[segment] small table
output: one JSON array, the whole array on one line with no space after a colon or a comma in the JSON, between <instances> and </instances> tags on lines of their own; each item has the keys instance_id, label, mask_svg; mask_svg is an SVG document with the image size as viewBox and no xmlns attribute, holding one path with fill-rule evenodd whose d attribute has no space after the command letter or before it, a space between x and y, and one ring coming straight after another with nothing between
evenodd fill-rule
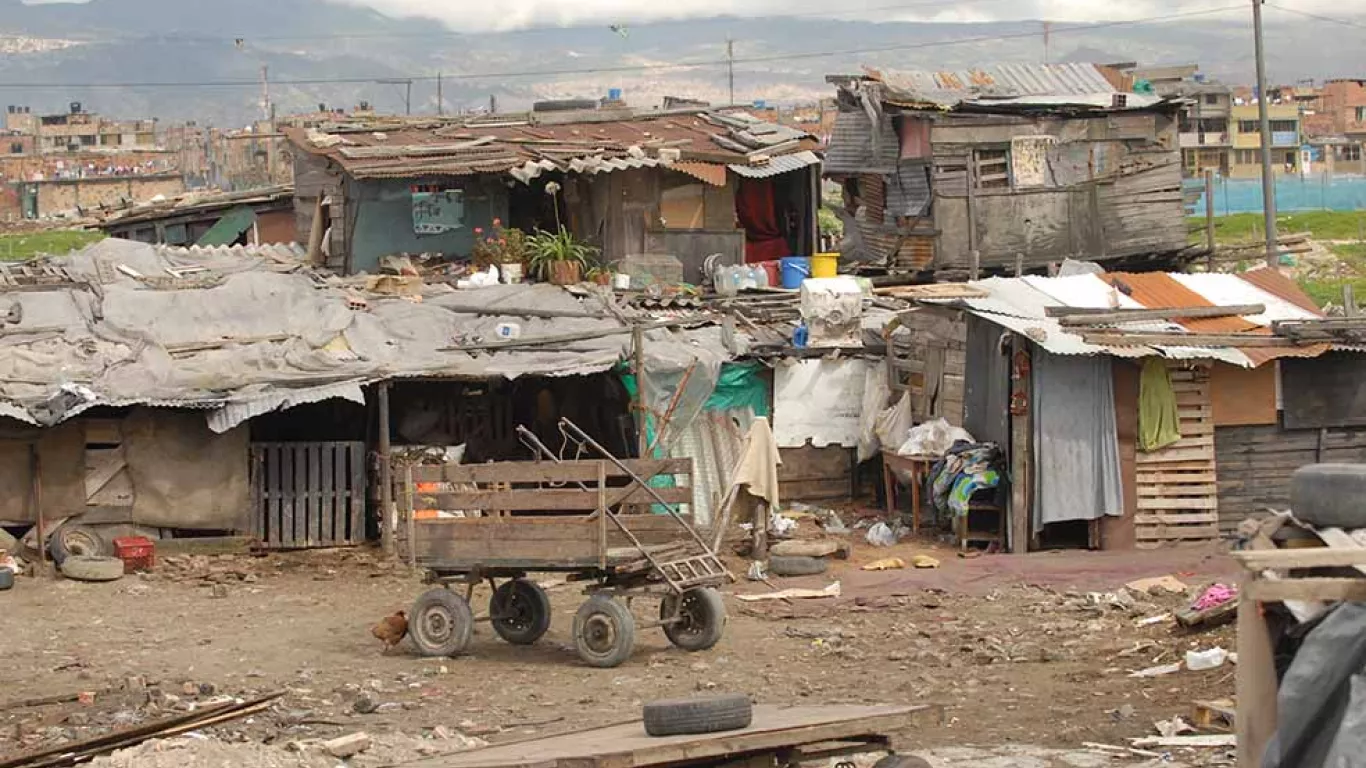
<instances>
[{"instance_id":1,"label":"small table","mask_svg":"<svg viewBox=\"0 0 1366 768\"><path fill-rule=\"evenodd\" d=\"M918 533L921 513L921 489L931 467L940 458L929 456L902 456L893 451L884 449L882 453L884 468L884 483L888 523L892 521L896 515L896 490L900 483L895 477L894 470L903 470L911 475L912 533Z\"/></svg>"}]
</instances>

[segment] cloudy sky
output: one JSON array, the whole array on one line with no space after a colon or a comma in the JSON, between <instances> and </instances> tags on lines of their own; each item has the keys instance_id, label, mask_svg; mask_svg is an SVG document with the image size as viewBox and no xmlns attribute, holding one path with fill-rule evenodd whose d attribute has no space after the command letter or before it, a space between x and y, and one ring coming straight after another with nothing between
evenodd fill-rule
<instances>
[{"instance_id":1,"label":"cloudy sky","mask_svg":"<svg viewBox=\"0 0 1366 768\"><path fill-rule=\"evenodd\" d=\"M1103 0L673 0L653 4L638 0L500 0L490 3L437 0L341 0L370 6L393 15L419 14L439 18L458 29L485 28L509 29L530 26L607 22L620 23L726 14L750 16L776 15L823 16L874 21L909 20L970 21L996 21L1016 19L1044 19L1062 22L1088 22L1156 17L1176 13L1238 7L1246 14L1246 0L1130 0L1120 3ZM1348 16L1366 12L1366 0L1280 0L1282 5L1304 11Z\"/></svg>"}]
</instances>

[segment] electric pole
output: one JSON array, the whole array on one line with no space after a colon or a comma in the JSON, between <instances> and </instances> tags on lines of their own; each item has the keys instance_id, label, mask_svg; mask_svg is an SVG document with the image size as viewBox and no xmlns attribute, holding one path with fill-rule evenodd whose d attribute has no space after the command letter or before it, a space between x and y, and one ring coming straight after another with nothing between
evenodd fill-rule
<instances>
[{"instance_id":1,"label":"electric pole","mask_svg":"<svg viewBox=\"0 0 1366 768\"><path fill-rule=\"evenodd\" d=\"M437 78L437 108L438 116L444 116L444 107L442 85L442 73L438 71Z\"/></svg>"},{"instance_id":2,"label":"electric pole","mask_svg":"<svg viewBox=\"0 0 1366 768\"><path fill-rule=\"evenodd\" d=\"M1276 227L1275 189L1272 171L1272 147L1265 66L1262 16L1261 7L1264 0L1252 0L1255 47L1256 71L1259 121L1263 203L1267 266L1273 269L1279 269L1279 254Z\"/></svg>"},{"instance_id":3,"label":"electric pole","mask_svg":"<svg viewBox=\"0 0 1366 768\"><path fill-rule=\"evenodd\" d=\"M261 106L263 119L268 121L271 119L272 109L269 90L268 69L268 65L262 65L260 69L261 73L262 93Z\"/></svg>"},{"instance_id":4,"label":"electric pole","mask_svg":"<svg viewBox=\"0 0 1366 768\"><path fill-rule=\"evenodd\" d=\"M735 84L734 61L734 42L732 38L727 38L728 85L729 87L729 105L735 105Z\"/></svg>"}]
</instances>

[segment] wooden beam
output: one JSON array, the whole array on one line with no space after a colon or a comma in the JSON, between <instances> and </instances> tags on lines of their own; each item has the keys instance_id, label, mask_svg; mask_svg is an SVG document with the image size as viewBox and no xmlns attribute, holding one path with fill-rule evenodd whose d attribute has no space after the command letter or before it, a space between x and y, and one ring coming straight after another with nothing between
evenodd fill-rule
<instances>
[{"instance_id":1,"label":"wooden beam","mask_svg":"<svg viewBox=\"0 0 1366 768\"><path fill-rule=\"evenodd\" d=\"M1022 414L1010 414L1011 447L1010 456L1010 468L1012 496L1010 506L1010 549L1013 554L1027 554L1030 535L1032 480L1032 411L1028 409ZM1028 342L1017 334L1012 334L1012 346L1011 369L1013 373L1015 360L1019 355L1027 354ZM1029 380L1025 378L1015 378L1012 372L1011 387L1012 397L1017 394L1027 395Z\"/></svg>"},{"instance_id":2,"label":"wooden beam","mask_svg":"<svg viewBox=\"0 0 1366 768\"><path fill-rule=\"evenodd\" d=\"M1046 315L1059 318L1059 324L1066 327L1077 326L1089 326L1152 320L1210 318L1255 315L1265 313L1266 307L1262 304L1173 308L1122 309L1107 311L1072 312L1070 307L1046 307Z\"/></svg>"},{"instance_id":3,"label":"wooden beam","mask_svg":"<svg viewBox=\"0 0 1366 768\"><path fill-rule=\"evenodd\" d=\"M383 553L389 557L396 557L396 538L397 516L393 507L393 491L391 454L390 384L386 382L377 385L377 408L378 432L377 447L379 454L380 494L380 524ZM413 543L409 540L408 545L411 550Z\"/></svg>"},{"instance_id":4,"label":"wooden beam","mask_svg":"<svg viewBox=\"0 0 1366 768\"><path fill-rule=\"evenodd\" d=\"M1252 571L1296 569L1297 568L1317 568L1366 566L1366 549L1313 548L1315 549L1284 549L1234 552L1230 555L1245 568Z\"/></svg>"},{"instance_id":5,"label":"wooden beam","mask_svg":"<svg viewBox=\"0 0 1366 768\"><path fill-rule=\"evenodd\" d=\"M1292 578L1281 580L1255 579L1248 583L1244 589L1249 598L1256 601L1266 602L1301 601L1366 601L1366 578Z\"/></svg>"},{"instance_id":6,"label":"wooden beam","mask_svg":"<svg viewBox=\"0 0 1366 768\"><path fill-rule=\"evenodd\" d=\"M1247 334L1213 334L1170 332L1127 333L1116 331L1087 331L1082 334L1085 343L1103 346L1167 346L1190 347L1234 347L1251 348L1274 347L1282 348L1304 346L1302 342L1275 336L1262 336Z\"/></svg>"}]
</instances>

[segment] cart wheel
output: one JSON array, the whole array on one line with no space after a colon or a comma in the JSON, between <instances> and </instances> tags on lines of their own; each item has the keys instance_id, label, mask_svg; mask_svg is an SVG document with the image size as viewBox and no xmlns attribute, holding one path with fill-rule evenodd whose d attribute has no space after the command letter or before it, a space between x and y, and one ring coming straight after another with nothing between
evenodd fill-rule
<instances>
[{"instance_id":1,"label":"cart wheel","mask_svg":"<svg viewBox=\"0 0 1366 768\"><path fill-rule=\"evenodd\" d=\"M534 582L524 579L507 580L495 590L490 600L489 613L492 618L491 622L496 633L506 641L515 645L531 645L548 631L551 621L551 608L549 598L544 589Z\"/></svg>"},{"instance_id":2,"label":"cart wheel","mask_svg":"<svg viewBox=\"0 0 1366 768\"><path fill-rule=\"evenodd\" d=\"M684 592L681 596L668 595L660 603L660 619L665 620L674 617L676 605L679 622L664 625L663 630L668 638L676 647L690 652L708 650L717 644L721 638L727 618L724 602L719 592L711 588L694 588Z\"/></svg>"},{"instance_id":3,"label":"cart wheel","mask_svg":"<svg viewBox=\"0 0 1366 768\"><path fill-rule=\"evenodd\" d=\"M634 617L625 606L609 598L595 596L586 601L576 613L573 630L576 648L582 659L592 667L609 668L618 666L628 659L633 649L635 629Z\"/></svg>"},{"instance_id":4,"label":"cart wheel","mask_svg":"<svg viewBox=\"0 0 1366 768\"><path fill-rule=\"evenodd\" d=\"M428 590L416 599L409 613L409 632L417 649L423 656L432 657L455 656L465 651L470 642L473 628L473 615L468 603L464 598L443 587Z\"/></svg>"}]
</instances>

